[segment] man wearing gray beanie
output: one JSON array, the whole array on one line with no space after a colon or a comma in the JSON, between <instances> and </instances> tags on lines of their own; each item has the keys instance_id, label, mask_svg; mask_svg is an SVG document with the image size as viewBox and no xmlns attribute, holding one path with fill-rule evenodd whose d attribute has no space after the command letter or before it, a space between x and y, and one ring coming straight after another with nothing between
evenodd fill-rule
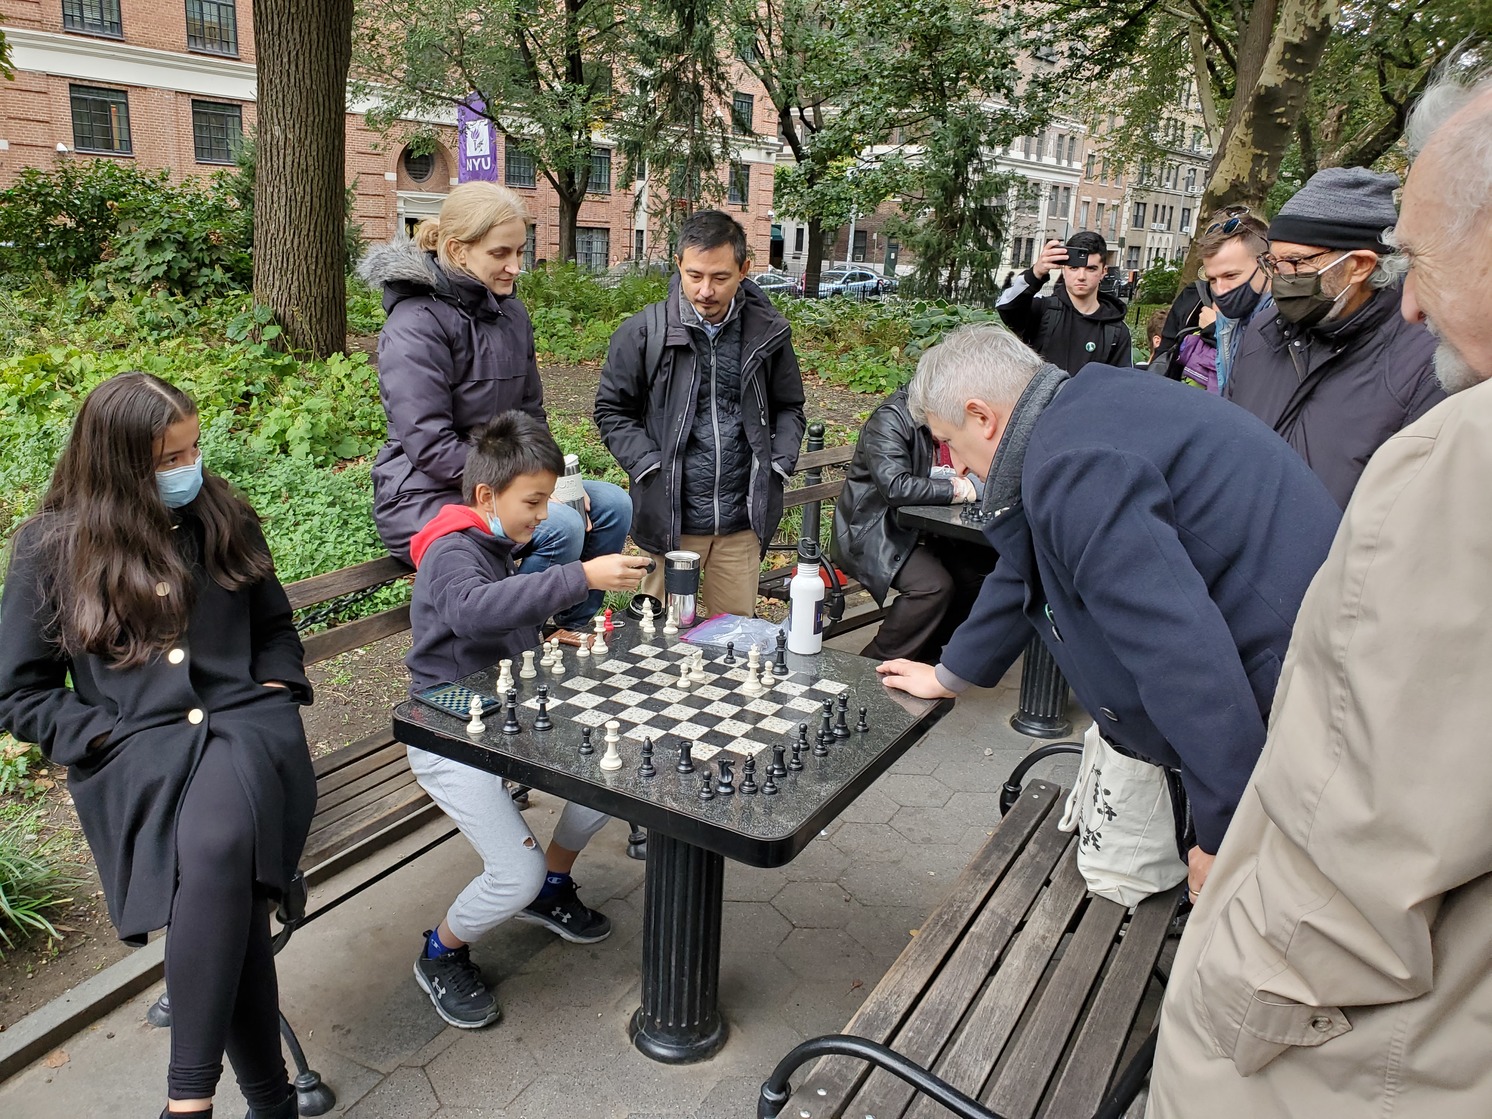
<instances>
[{"instance_id":1,"label":"man wearing gray beanie","mask_svg":"<svg viewBox=\"0 0 1492 1119\"><path fill-rule=\"evenodd\" d=\"M1399 313L1402 287L1385 235L1398 221L1394 198L1398 177L1355 168L1326 168L1312 177L1282 208L1269 226L1270 250L1259 258L1275 303L1274 314L1256 318L1241 343L1225 391L1227 397L1268 423L1300 453L1344 508L1371 454L1387 439L1445 397L1433 373L1434 339L1422 324L1405 322Z\"/></svg>"}]
</instances>

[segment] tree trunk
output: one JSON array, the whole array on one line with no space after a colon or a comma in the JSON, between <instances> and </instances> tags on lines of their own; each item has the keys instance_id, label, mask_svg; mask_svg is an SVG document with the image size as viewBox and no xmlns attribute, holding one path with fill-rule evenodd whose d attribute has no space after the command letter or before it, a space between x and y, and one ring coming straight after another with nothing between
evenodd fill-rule
<instances>
[{"instance_id":1,"label":"tree trunk","mask_svg":"<svg viewBox=\"0 0 1492 1119\"><path fill-rule=\"evenodd\" d=\"M260 0L252 6L258 81L255 201L254 298L272 309L289 346L321 358L346 348L345 151L346 86L351 52L352 0Z\"/></svg>"},{"instance_id":2,"label":"tree trunk","mask_svg":"<svg viewBox=\"0 0 1492 1119\"><path fill-rule=\"evenodd\" d=\"M814 298L818 295L824 252L823 220L816 217L809 220L807 231L808 254L805 266L804 287L804 295L808 298Z\"/></svg>"},{"instance_id":3,"label":"tree trunk","mask_svg":"<svg viewBox=\"0 0 1492 1119\"><path fill-rule=\"evenodd\" d=\"M1318 64L1339 11L1339 0L1280 0L1272 33L1262 34L1252 19L1242 38L1239 60L1240 81L1199 211L1203 218L1226 205L1243 204L1262 214L1264 201L1277 176L1282 159L1294 139L1297 121L1304 109L1312 74ZM1198 240L1194 239L1182 270L1183 279L1195 276L1200 258ZM1273 0L1262 0L1254 6L1254 19L1273 12ZM1245 85L1244 74L1253 75L1253 80Z\"/></svg>"},{"instance_id":4,"label":"tree trunk","mask_svg":"<svg viewBox=\"0 0 1492 1119\"><path fill-rule=\"evenodd\" d=\"M577 258L577 243L576 231L580 206L583 198L574 198L563 190L558 190L557 195L559 206L558 239L558 259L562 262L575 262Z\"/></svg>"}]
</instances>

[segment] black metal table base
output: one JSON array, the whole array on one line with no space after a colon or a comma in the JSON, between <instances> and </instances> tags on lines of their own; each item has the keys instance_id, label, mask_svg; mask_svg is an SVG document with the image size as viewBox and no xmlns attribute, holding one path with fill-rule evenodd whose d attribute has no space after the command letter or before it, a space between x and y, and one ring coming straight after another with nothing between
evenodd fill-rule
<instances>
[{"instance_id":1,"label":"black metal table base","mask_svg":"<svg viewBox=\"0 0 1492 1119\"><path fill-rule=\"evenodd\" d=\"M1013 728L1027 736L1052 739L1065 737L1072 732L1072 724L1065 716L1069 688L1054 659L1039 636L1033 636L1025 651L1018 710L1010 719Z\"/></svg>"},{"instance_id":2,"label":"black metal table base","mask_svg":"<svg viewBox=\"0 0 1492 1119\"><path fill-rule=\"evenodd\" d=\"M724 1045L728 1030L718 1006L724 867L724 857L653 830L648 836L643 935L642 1004L631 1020L630 1033L638 1050L658 1062L676 1064L708 1059Z\"/></svg>"}]
</instances>

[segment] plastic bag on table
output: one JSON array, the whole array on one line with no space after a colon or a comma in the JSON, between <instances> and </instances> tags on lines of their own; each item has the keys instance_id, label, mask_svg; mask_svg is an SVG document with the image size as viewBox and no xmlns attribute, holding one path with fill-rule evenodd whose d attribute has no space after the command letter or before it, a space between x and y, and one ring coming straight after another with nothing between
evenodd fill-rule
<instances>
[{"instance_id":1,"label":"plastic bag on table","mask_svg":"<svg viewBox=\"0 0 1492 1119\"><path fill-rule=\"evenodd\" d=\"M729 614L718 614L697 625L681 636L680 640L693 644L724 648L729 643L733 643L737 654L743 656L752 645L758 646L765 657L775 653L777 634L783 631L783 624L761 619Z\"/></svg>"}]
</instances>

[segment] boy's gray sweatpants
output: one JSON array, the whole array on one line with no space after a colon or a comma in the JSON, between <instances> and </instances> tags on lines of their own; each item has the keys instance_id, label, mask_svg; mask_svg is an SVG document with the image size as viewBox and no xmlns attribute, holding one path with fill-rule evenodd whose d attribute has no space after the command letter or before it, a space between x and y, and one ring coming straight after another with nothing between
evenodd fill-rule
<instances>
[{"instance_id":1,"label":"boy's gray sweatpants","mask_svg":"<svg viewBox=\"0 0 1492 1119\"><path fill-rule=\"evenodd\" d=\"M484 862L483 870L457 897L446 914L446 923L456 938L469 943L511 918L534 900L544 883L546 872L545 854L498 776L410 746L407 750L410 766L420 785L456 825ZM570 850L581 850L609 819L607 815L567 801L555 829L551 842Z\"/></svg>"}]
</instances>

